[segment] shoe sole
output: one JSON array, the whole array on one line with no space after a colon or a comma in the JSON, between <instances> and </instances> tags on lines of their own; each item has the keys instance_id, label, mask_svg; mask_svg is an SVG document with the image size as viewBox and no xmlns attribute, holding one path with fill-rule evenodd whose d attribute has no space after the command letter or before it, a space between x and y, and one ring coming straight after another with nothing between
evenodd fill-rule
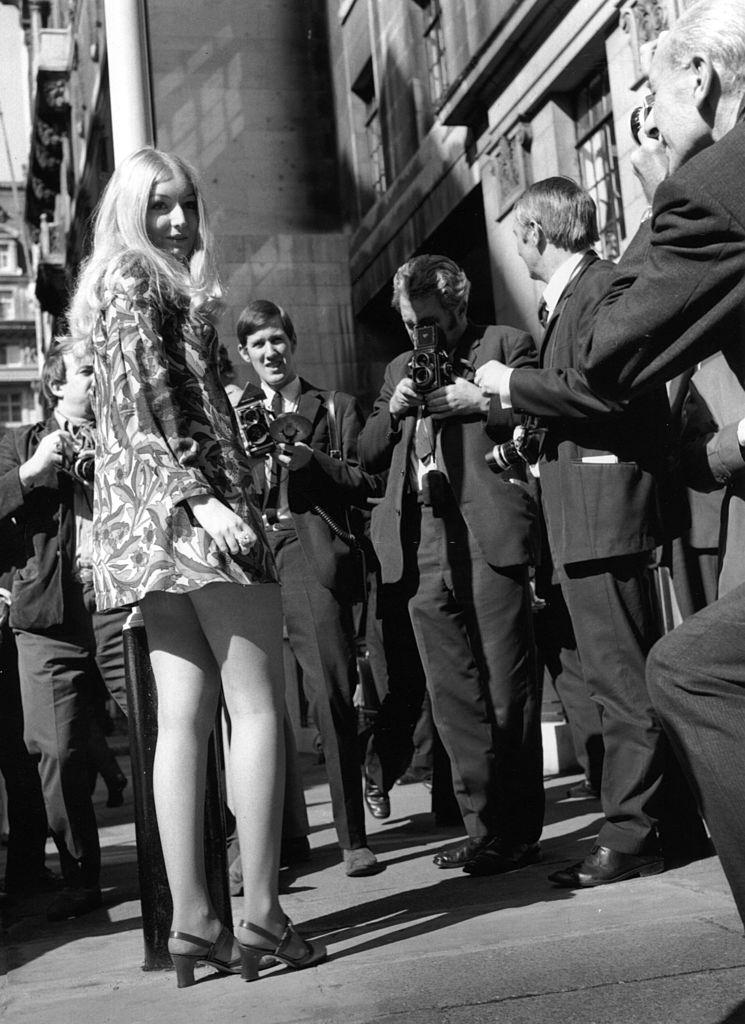
<instances>
[{"instance_id":1,"label":"shoe sole","mask_svg":"<svg viewBox=\"0 0 745 1024\"><path fill-rule=\"evenodd\" d=\"M656 875L665 872L664 862L659 862L624 872L609 879L591 879L583 880L578 877L572 882L557 881L553 876L548 876L548 880L554 884L564 888L592 888L623 881Z\"/></svg>"},{"instance_id":2,"label":"shoe sole","mask_svg":"<svg viewBox=\"0 0 745 1024\"><path fill-rule=\"evenodd\" d=\"M542 852L538 851L514 864L504 861L491 865L488 859L484 858L466 862L462 870L473 877L483 877L513 872L534 864L540 863L543 858ZM498 862L499 858L495 856L493 861Z\"/></svg>"}]
</instances>

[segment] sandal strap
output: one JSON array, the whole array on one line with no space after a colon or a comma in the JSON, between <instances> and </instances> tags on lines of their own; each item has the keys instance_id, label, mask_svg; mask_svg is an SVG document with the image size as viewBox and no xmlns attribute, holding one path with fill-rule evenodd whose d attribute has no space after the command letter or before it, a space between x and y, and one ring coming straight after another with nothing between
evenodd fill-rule
<instances>
[{"instance_id":1,"label":"sandal strap","mask_svg":"<svg viewBox=\"0 0 745 1024\"><path fill-rule=\"evenodd\" d=\"M170 938L178 940L187 941L200 948L207 951L206 958L213 960L217 960L216 952L218 947L225 937L229 936L232 942L233 935L224 925L220 933L214 942L205 939L191 934L173 930L169 934Z\"/></svg>"},{"instance_id":2,"label":"sandal strap","mask_svg":"<svg viewBox=\"0 0 745 1024\"><path fill-rule=\"evenodd\" d=\"M169 938L186 941L209 951L217 943L211 943L203 938L192 935L188 933L173 930L169 932ZM219 943L219 937L217 941Z\"/></svg>"}]
</instances>

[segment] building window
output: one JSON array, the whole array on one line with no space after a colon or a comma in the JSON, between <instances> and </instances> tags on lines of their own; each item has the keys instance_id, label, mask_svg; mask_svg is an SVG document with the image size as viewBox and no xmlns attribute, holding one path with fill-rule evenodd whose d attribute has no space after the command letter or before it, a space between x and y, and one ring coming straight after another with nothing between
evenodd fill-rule
<instances>
[{"instance_id":1,"label":"building window","mask_svg":"<svg viewBox=\"0 0 745 1024\"><path fill-rule=\"evenodd\" d=\"M14 319L15 309L14 294L13 290L3 288L0 292L0 320L9 320Z\"/></svg>"},{"instance_id":2,"label":"building window","mask_svg":"<svg viewBox=\"0 0 745 1024\"><path fill-rule=\"evenodd\" d=\"M367 161L366 174L367 182L377 198L383 196L387 187L384 147L379 108L372 63L370 58L352 87L352 91L359 102L357 109L359 126L362 130Z\"/></svg>"},{"instance_id":3,"label":"building window","mask_svg":"<svg viewBox=\"0 0 745 1024\"><path fill-rule=\"evenodd\" d=\"M428 78L431 104L435 108L439 108L444 102L449 86L445 56L445 49L440 0L430 0L422 5L425 21L424 37Z\"/></svg>"},{"instance_id":4,"label":"building window","mask_svg":"<svg viewBox=\"0 0 745 1024\"><path fill-rule=\"evenodd\" d=\"M620 256L620 244L625 232L617 155L607 69L587 80L578 93L575 115L577 135L576 147L581 182L596 202L601 251L605 258L615 260Z\"/></svg>"},{"instance_id":5,"label":"building window","mask_svg":"<svg viewBox=\"0 0 745 1024\"><path fill-rule=\"evenodd\" d=\"M20 391L6 391L2 390L0 393L0 422L7 426L21 424L23 417L23 393Z\"/></svg>"},{"instance_id":6,"label":"building window","mask_svg":"<svg viewBox=\"0 0 745 1024\"><path fill-rule=\"evenodd\" d=\"M0 274L7 273L15 273L17 266L15 256L15 243L8 241L0 241Z\"/></svg>"}]
</instances>

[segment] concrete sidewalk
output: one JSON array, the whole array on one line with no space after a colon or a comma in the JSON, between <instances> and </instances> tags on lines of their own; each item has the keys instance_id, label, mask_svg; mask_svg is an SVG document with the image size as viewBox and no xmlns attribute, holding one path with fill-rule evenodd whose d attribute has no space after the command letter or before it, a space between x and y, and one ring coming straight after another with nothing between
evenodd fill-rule
<instances>
[{"instance_id":1,"label":"concrete sidewalk","mask_svg":"<svg viewBox=\"0 0 745 1024\"><path fill-rule=\"evenodd\" d=\"M142 972L143 954L131 796L122 809L106 810L102 785L96 796L103 848L104 909L72 922L52 925L43 916L47 898L37 898L6 911L3 931L0 1018L6 1024L179 1024L249 1021L253 1024L287 1024L310 1021L320 1024L556 1024L716 1024L745 1021L745 945L742 928L716 857L654 877L576 893L552 887L545 879L549 869L582 857L597 829L601 814L597 802L562 799L571 777L548 779L548 814L543 839L544 862L507 876L479 879L436 869L430 860L437 847L459 837L459 830L435 828L430 812L430 793L421 785L394 788L392 817L382 824L369 819L371 845L387 868L377 876L353 880L344 876L331 825L329 795L321 773L305 756L313 860L283 894L283 906L306 935L322 937L329 947L328 962L299 973L278 967L250 984L200 968L200 985L177 991L174 972Z\"/></svg>"}]
</instances>

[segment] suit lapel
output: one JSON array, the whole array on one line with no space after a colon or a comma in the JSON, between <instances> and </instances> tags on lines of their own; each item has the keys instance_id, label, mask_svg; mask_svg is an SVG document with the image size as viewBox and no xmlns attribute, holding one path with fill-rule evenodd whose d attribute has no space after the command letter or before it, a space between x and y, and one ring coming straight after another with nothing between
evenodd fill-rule
<instances>
[{"instance_id":1,"label":"suit lapel","mask_svg":"<svg viewBox=\"0 0 745 1024\"><path fill-rule=\"evenodd\" d=\"M315 433L316 421L323 406L323 403L319 392L301 378L301 391L298 402L297 413L310 421L314 428L311 439Z\"/></svg>"}]
</instances>

